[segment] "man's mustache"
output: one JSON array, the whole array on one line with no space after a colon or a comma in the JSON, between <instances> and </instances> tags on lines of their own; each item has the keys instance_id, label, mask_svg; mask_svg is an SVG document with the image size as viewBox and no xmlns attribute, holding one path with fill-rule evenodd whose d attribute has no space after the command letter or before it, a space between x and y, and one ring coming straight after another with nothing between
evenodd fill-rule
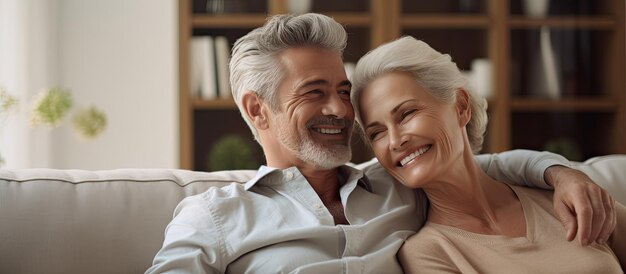
<instances>
[{"instance_id":1,"label":"man's mustache","mask_svg":"<svg viewBox=\"0 0 626 274\"><path fill-rule=\"evenodd\" d=\"M329 116L318 116L313 118L307 122L306 126L309 127L317 125L325 125L334 126L345 127L352 124L352 122L346 119L339 119Z\"/></svg>"}]
</instances>

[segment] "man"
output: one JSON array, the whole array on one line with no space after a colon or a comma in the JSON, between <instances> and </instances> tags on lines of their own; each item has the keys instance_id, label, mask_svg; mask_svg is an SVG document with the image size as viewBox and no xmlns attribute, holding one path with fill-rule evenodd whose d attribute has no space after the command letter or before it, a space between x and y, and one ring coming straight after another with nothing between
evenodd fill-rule
<instances>
[{"instance_id":1,"label":"man","mask_svg":"<svg viewBox=\"0 0 626 274\"><path fill-rule=\"evenodd\" d=\"M242 114L265 153L267 166L262 166L255 177L244 185L235 183L222 188L213 188L202 194L186 198L177 207L174 218L167 228L163 246L154 259L154 265L146 272L153 273L171 272L182 273L248 273L402 273L395 255L405 239L421 227L427 205L423 193L410 190L396 182L378 165L363 171L344 165L351 158L350 143L355 114L350 103L350 84L344 70L341 56L346 43L346 33L342 26L330 18L315 13L297 16L285 15L273 17L264 25L238 40L234 47L230 67L234 98ZM561 167L549 167L556 164L566 164L565 160L555 155L545 153L518 151L478 158L490 176L520 183L529 181L536 186L543 186L544 176L556 184L555 205L564 217L570 239L578 232L580 243L604 239L615 225L612 219L612 199L580 173ZM567 206L585 214L578 216L578 231ZM559 182L574 179L563 187ZM593 205L593 216L588 208Z\"/></svg>"}]
</instances>

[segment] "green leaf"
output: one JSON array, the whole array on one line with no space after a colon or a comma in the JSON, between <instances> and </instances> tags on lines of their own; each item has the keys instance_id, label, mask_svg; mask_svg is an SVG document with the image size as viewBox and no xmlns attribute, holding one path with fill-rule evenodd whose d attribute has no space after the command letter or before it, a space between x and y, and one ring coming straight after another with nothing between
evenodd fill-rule
<instances>
[{"instance_id":1,"label":"green leaf","mask_svg":"<svg viewBox=\"0 0 626 274\"><path fill-rule=\"evenodd\" d=\"M9 94L4 89L0 88L0 112L6 112L10 110L16 106L18 101L17 100L17 99Z\"/></svg>"},{"instance_id":2,"label":"green leaf","mask_svg":"<svg viewBox=\"0 0 626 274\"><path fill-rule=\"evenodd\" d=\"M99 135L106 127L107 123L106 115L101 111L94 106L89 106L91 107L81 109L77 111L74 115L72 122L73 128L78 135L86 139L92 139Z\"/></svg>"},{"instance_id":3,"label":"green leaf","mask_svg":"<svg viewBox=\"0 0 626 274\"><path fill-rule=\"evenodd\" d=\"M58 88L53 88L39 93L34 103L31 113L31 125L35 126L41 124L51 127L58 126L73 105L73 101L70 92L66 90Z\"/></svg>"}]
</instances>

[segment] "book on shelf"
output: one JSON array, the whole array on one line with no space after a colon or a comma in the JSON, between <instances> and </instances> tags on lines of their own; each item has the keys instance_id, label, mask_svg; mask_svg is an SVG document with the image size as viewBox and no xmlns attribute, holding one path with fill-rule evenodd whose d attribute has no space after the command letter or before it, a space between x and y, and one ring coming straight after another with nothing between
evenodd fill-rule
<instances>
[{"instance_id":1,"label":"book on shelf","mask_svg":"<svg viewBox=\"0 0 626 274\"><path fill-rule=\"evenodd\" d=\"M192 95L204 99L214 99L218 97L217 82L217 78L215 66L214 41L213 37L209 36L201 36L199 37L193 37L191 41L191 52L190 57L192 66L191 69L191 84L190 84Z\"/></svg>"},{"instance_id":2,"label":"book on shelf","mask_svg":"<svg viewBox=\"0 0 626 274\"><path fill-rule=\"evenodd\" d=\"M202 83L203 59L204 49L209 46L206 46L206 40L202 37L195 37L191 39L189 48L190 52L189 57L189 86L190 92L193 97L197 97L200 96L202 89Z\"/></svg>"},{"instance_id":3,"label":"book on shelf","mask_svg":"<svg viewBox=\"0 0 626 274\"><path fill-rule=\"evenodd\" d=\"M228 41L226 37L222 36L218 36L214 38L215 44L216 61L218 89L219 97L222 98L232 98L231 88L229 81L229 70L230 50L230 46Z\"/></svg>"},{"instance_id":4,"label":"book on shelf","mask_svg":"<svg viewBox=\"0 0 626 274\"><path fill-rule=\"evenodd\" d=\"M210 100L218 98L232 98L229 80L229 70L230 46L226 37L222 36L213 37L211 36L199 36L191 38L190 53L190 91L192 96L206 100Z\"/></svg>"}]
</instances>

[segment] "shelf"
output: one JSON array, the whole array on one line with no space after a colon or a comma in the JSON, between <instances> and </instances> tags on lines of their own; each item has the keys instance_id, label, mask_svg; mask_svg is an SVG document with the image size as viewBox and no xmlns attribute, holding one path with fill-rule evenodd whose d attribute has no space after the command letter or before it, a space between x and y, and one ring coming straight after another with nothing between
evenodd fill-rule
<instances>
[{"instance_id":1,"label":"shelf","mask_svg":"<svg viewBox=\"0 0 626 274\"><path fill-rule=\"evenodd\" d=\"M259 26L263 25L267 17L267 14L230 14L210 15L206 15L193 15L191 22L193 27L196 28L255 28Z\"/></svg>"},{"instance_id":2,"label":"shelf","mask_svg":"<svg viewBox=\"0 0 626 274\"><path fill-rule=\"evenodd\" d=\"M403 14L401 20L401 25L406 28L448 28L452 27L463 28L480 28L487 27L490 23L488 16L476 15L466 15L444 14L429 15L417 14Z\"/></svg>"},{"instance_id":3,"label":"shelf","mask_svg":"<svg viewBox=\"0 0 626 274\"><path fill-rule=\"evenodd\" d=\"M615 100L590 98L587 99L583 98L579 98L575 99L563 99L559 100L541 99L512 99L511 104L511 110L517 112L561 112L565 111L580 112L613 112L617 110L619 104Z\"/></svg>"},{"instance_id":4,"label":"shelf","mask_svg":"<svg viewBox=\"0 0 626 274\"><path fill-rule=\"evenodd\" d=\"M615 27L615 21L610 17L599 16L589 17L559 16L552 16L548 18L534 19L522 16L511 16L509 20L509 24L511 28L517 28L521 29L526 28L537 28L547 26L547 27L562 28L598 29L611 29Z\"/></svg>"},{"instance_id":5,"label":"shelf","mask_svg":"<svg viewBox=\"0 0 626 274\"><path fill-rule=\"evenodd\" d=\"M192 101L193 109L196 110L234 110L238 109L233 99L227 98L229 99L202 100L204 99L195 99Z\"/></svg>"},{"instance_id":6,"label":"shelf","mask_svg":"<svg viewBox=\"0 0 626 274\"><path fill-rule=\"evenodd\" d=\"M360 26L361 27L369 27L373 19L370 13L354 12L330 12L324 14L334 19L343 25L348 25L348 27Z\"/></svg>"},{"instance_id":7,"label":"shelf","mask_svg":"<svg viewBox=\"0 0 626 274\"><path fill-rule=\"evenodd\" d=\"M194 15L192 18L192 26L198 28L254 28L263 25L267 17L267 14L240 14L235 14L205 15L206 14L198 15ZM326 15L333 18L342 24L352 26L361 26L366 27L370 25L373 17L368 13L354 12L340 12L338 13L327 13Z\"/></svg>"}]
</instances>

